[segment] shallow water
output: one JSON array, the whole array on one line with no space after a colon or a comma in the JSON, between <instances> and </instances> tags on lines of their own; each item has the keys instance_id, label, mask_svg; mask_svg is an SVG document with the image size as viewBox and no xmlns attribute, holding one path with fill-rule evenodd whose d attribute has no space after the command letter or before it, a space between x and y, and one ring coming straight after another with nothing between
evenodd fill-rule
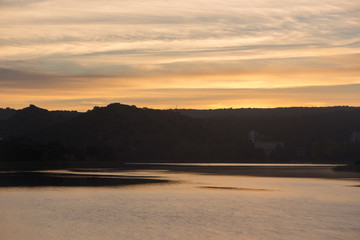
<instances>
[{"instance_id":1,"label":"shallow water","mask_svg":"<svg viewBox=\"0 0 360 240\"><path fill-rule=\"evenodd\" d=\"M110 187L41 187L25 188L17 187L0 189L0 235L3 240L52 239L143 239L292 239L360 239L360 188L352 186L360 185L358 180L346 180L303 178L286 178L199 174L193 173L177 173L164 170L145 170L141 171L129 171L125 173L107 172L102 174L124 175L135 177L154 176L160 179L172 180L172 183L164 183Z\"/></svg>"}]
</instances>

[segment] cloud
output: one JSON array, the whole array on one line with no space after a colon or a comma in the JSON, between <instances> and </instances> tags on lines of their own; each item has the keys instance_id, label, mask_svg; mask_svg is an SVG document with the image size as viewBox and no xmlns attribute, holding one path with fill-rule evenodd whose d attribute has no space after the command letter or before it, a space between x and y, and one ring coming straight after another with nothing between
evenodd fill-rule
<instances>
[{"instance_id":1,"label":"cloud","mask_svg":"<svg viewBox=\"0 0 360 240\"><path fill-rule=\"evenodd\" d=\"M352 85L322 86L293 88L251 89L160 89L147 90L138 95L143 97L132 97L124 100L127 102L141 106L149 106L163 108L194 108L208 109L209 108L227 108L232 107L236 108L247 107L281 107L304 106L324 106L347 105L359 106L360 98L358 93L360 90L360 84L354 84Z\"/></svg>"},{"instance_id":2,"label":"cloud","mask_svg":"<svg viewBox=\"0 0 360 240\"><path fill-rule=\"evenodd\" d=\"M17 70L5 68L0 68L0 87L13 88L13 89L20 88L42 88L51 87L59 82L60 78L57 76L49 74L36 73Z\"/></svg>"},{"instance_id":3,"label":"cloud","mask_svg":"<svg viewBox=\"0 0 360 240\"><path fill-rule=\"evenodd\" d=\"M24 92L20 93L22 97L12 101L7 101L5 94L2 102L11 107L18 108L22 108L32 103L45 108L54 109L71 109L83 111L90 109L94 106L103 106L113 102L119 102L140 107L146 107L166 109L173 108L196 108L200 109L219 108L227 108L231 107L235 108L260 107L265 108L301 106L337 106L342 105L359 106L360 98L360 84L353 84L349 85L323 86L298 87L290 88L230 88L226 89L222 88L210 88L143 89L126 89L118 90L110 94L106 91L101 94L90 92L54 92L45 97L40 98L38 94L31 95L31 92Z\"/></svg>"},{"instance_id":4,"label":"cloud","mask_svg":"<svg viewBox=\"0 0 360 240\"><path fill-rule=\"evenodd\" d=\"M77 94L76 99L100 99L104 96L116 100L116 94L124 94L127 100L139 103L148 99L142 95L142 89L147 93L147 89L175 89L204 87L214 89L271 89L275 93L277 88L355 84L360 83L359 71L360 41L360 3L352 0L337 1L333 0L303 1L281 0L249 1L216 0L196 1L125 0L121 1L107 0L100 1L96 0L63 1L51 0L14 1L0 0L0 75L0 91L7 91L7 99L11 98L11 91L24 91L25 97L44 100L52 97L36 89L50 89L55 98L65 100ZM285 94L296 96L299 103L307 103L301 100L301 95L291 91ZM216 104L204 94L209 106ZM173 99L169 93L161 101ZM229 104L235 100L225 100ZM262 100L265 105L270 100ZM20 96L13 93L14 98ZM259 97L256 104L260 105Z\"/></svg>"}]
</instances>

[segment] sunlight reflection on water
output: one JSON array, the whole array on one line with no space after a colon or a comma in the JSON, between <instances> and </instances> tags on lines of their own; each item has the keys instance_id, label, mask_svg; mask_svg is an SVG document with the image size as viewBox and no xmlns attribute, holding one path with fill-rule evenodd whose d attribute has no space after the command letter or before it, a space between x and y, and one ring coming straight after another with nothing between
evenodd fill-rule
<instances>
[{"instance_id":1,"label":"sunlight reflection on water","mask_svg":"<svg viewBox=\"0 0 360 240\"><path fill-rule=\"evenodd\" d=\"M93 188L89 187L70 187L14 188L0 189L0 226L1 240L15 239L52 239L56 240L69 239L205 239L352 239L360 239L360 189L349 185L359 185L357 180L343 180L257 177L239 176L205 175L189 173L173 173L166 171L145 170L122 173L103 173L131 176L156 176L162 179L169 179L175 182L167 184L151 184L131 186ZM254 191L261 189L269 191Z\"/></svg>"}]
</instances>

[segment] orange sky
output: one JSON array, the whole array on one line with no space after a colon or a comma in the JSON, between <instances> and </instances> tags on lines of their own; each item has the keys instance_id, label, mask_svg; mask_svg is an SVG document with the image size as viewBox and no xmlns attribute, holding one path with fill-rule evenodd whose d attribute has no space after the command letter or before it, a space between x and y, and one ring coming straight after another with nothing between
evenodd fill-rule
<instances>
[{"instance_id":1,"label":"orange sky","mask_svg":"<svg viewBox=\"0 0 360 240\"><path fill-rule=\"evenodd\" d=\"M93 0L65 1L46 0L21 1L0 0L0 107L22 108L32 103L48 109L72 109L84 111L96 105L106 105L112 101L155 108L200 108L316 106L351 105L360 107L360 2L351 0L340 1L328 0L310 1L274 0L252 1L235 0L181 1L139 0L125 1L97 1Z\"/></svg>"}]
</instances>

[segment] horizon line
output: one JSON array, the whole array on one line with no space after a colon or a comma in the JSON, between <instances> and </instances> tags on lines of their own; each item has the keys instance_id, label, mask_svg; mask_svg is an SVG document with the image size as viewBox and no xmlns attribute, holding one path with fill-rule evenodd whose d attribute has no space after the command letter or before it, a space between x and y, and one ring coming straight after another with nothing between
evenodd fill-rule
<instances>
[{"instance_id":1,"label":"horizon line","mask_svg":"<svg viewBox=\"0 0 360 240\"><path fill-rule=\"evenodd\" d=\"M73 111L81 113L83 113L94 110L96 108L105 108L109 106L114 104L118 104L126 106L133 107L140 109L163 110L161 111L188 110L201 111L224 110L268 110L281 109L304 108L312 109L315 108L319 109L332 108L360 108L360 106L344 105L340 105L318 106L302 106L280 107L282 106L274 107L231 107L231 106L224 108L168 108L162 108L140 107L133 104L126 104L119 102L112 102L105 105L100 105L102 106L95 105L90 109L85 110L85 111L66 109L56 109L39 107L39 106L31 103L26 107L21 108L1 107L0 108L1 109L5 110L7 109L19 111L19 110L23 110L27 108L34 107L41 109L43 109L49 111Z\"/></svg>"}]
</instances>

